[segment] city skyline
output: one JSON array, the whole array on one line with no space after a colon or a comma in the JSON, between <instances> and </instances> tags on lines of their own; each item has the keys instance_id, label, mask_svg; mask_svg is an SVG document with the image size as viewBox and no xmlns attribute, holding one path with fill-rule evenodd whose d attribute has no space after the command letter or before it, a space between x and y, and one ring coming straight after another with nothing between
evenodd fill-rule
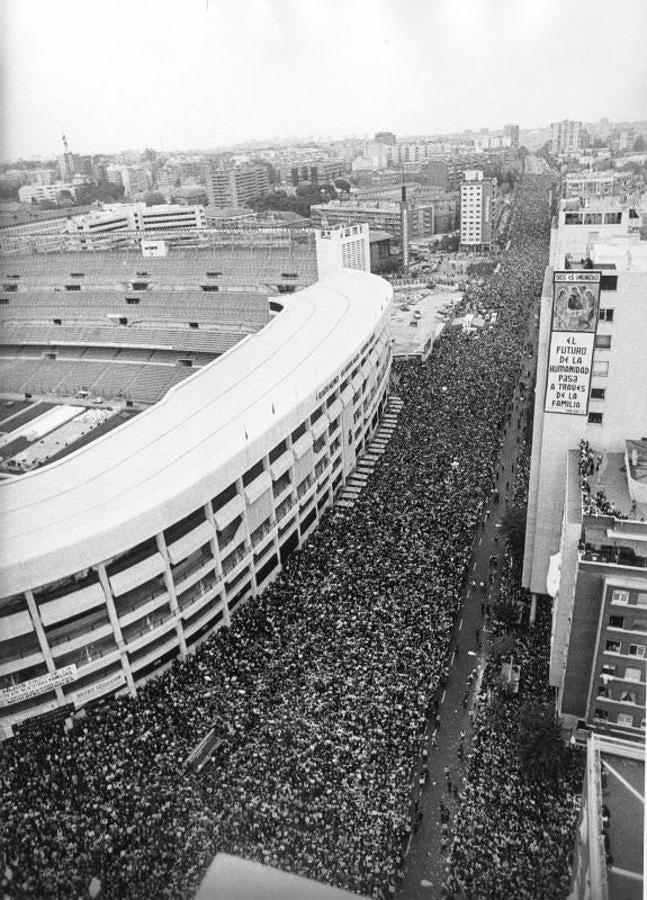
<instances>
[{"instance_id":1,"label":"city skyline","mask_svg":"<svg viewBox=\"0 0 647 900\"><path fill-rule=\"evenodd\" d=\"M639 86L647 81L647 61L640 52L641 23L647 25L647 8L634 0L621 0L619 14L603 20L604 6L596 0L558 47L556 35L568 25L575 3L444 2L368 3L364 0L327 4L325 16L315 3L249 0L233 5L216 0L94 3L91 17L80 0L4 0L3 123L2 160L60 154L62 132L67 134L74 153L112 153L149 146L162 150L214 148L258 139L321 135L335 139L387 128L399 134L438 134L518 123L522 128L543 127L560 118L630 120L647 119L647 97ZM622 48L622 53L603 52L599 31L604 20L605 47ZM581 60L586 60L586 92L582 91Z\"/></svg>"}]
</instances>

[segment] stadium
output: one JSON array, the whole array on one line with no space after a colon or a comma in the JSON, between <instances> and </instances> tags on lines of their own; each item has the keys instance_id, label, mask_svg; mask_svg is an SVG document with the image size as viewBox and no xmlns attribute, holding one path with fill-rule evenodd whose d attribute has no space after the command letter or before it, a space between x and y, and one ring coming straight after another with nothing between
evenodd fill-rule
<instances>
[{"instance_id":1,"label":"stadium","mask_svg":"<svg viewBox=\"0 0 647 900\"><path fill-rule=\"evenodd\" d=\"M35 717L63 717L104 695L135 690L225 624L240 605L264 589L308 536L349 476L376 429L387 400L392 351L387 329L393 291L384 280L364 272L342 269L317 281L311 255L294 246L259 252L258 248L180 250L156 259L132 251L4 256L0 311L3 333L0 363L0 506L4 522L0 566L0 698L4 735Z\"/></svg>"}]
</instances>

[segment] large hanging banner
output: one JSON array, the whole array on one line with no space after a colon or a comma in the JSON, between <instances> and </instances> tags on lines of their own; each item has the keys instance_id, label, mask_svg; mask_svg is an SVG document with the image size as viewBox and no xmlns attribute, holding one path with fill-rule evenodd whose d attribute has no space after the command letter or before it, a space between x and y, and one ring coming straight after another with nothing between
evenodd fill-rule
<instances>
[{"instance_id":1,"label":"large hanging banner","mask_svg":"<svg viewBox=\"0 0 647 900\"><path fill-rule=\"evenodd\" d=\"M22 702L49 691L60 685L66 684L76 679L77 669L76 664L71 664L62 668L30 680L12 685L0 691L0 707L4 707L15 703Z\"/></svg>"},{"instance_id":2,"label":"large hanging banner","mask_svg":"<svg viewBox=\"0 0 647 900\"><path fill-rule=\"evenodd\" d=\"M598 319L601 271L584 270L554 271L551 329L547 373L545 412L579 415L587 415L595 336Z\"/></svg>"}]
</instances>

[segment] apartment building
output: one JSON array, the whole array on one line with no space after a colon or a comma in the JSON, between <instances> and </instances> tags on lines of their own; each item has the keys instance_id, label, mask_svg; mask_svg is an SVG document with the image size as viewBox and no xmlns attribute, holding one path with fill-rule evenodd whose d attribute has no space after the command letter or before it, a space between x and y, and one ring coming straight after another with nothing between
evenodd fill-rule
<instances>
[{"instance_id":1,"label":"apartment building","mask_svg":"<svg viewBox=\"0 0 647 900\"><path fill-rule=\"evenodd\" d=\"M320 185L331 184L337 179L343 177L346 167L343 159L330 159L326 160L306 161L296 163L291 167L290 174L292 186L297 187L299 184L306 183L313 185Z\"/></svg>"},{"instance_id":2,"label":"apartment building","mask_svg":"<svg viewBox=\"0 0 647 900\"><path fill-rule=\"evenodd\" d=\"M496 190L496 179L485 179L482 170L466 170L465 178L460 188L461 206L460 241L461 248L465 250L485 250L491 246L493 238L494 201Z\"/></svg>"},{"instance_id":3,"label":"apartment building","mask_svg":"<svg viewBox=\"0 0 647 900\"><path fill-rule=\"evenodd\" d=\"M236 207L243 206L269 192L269 178L268 171L265 166L253 163L243 163L238 165L218 168L208 168L206 174L207 194L210 206L221 207Z\"/></svg>"},{"instance_id":4,"label":"apartment building","mask_svg":"<svg viewBox=\"0 0 647 900\"><path fill-rule=\"evenodd\" d=\"M557 122L551 123L551 151L554 156L575 154L580 150L581 140L582 125L581 121L577 121L567 119Z\"/></svg>"}]
</instances>

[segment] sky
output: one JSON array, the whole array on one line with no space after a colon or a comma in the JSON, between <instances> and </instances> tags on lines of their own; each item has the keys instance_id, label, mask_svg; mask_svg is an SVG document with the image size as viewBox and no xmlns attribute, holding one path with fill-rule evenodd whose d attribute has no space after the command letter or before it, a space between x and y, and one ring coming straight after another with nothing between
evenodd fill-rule
<instances>
[{"instance_id":1,"label":"sky","mask_svg":"<svg viewBox=\"0 0 647 900\"><path fill-rule=\"evenodd\" d=\"M518 123L522 128L544 126L559 118L628 120L647 119L647 0L398 0L0 0L0 159L60 154L63 130L74 153L112 153L127 149L210 149L252 139L362 136L383 129L402 135L443 133Z\"/></svg>"}]
</instances>

